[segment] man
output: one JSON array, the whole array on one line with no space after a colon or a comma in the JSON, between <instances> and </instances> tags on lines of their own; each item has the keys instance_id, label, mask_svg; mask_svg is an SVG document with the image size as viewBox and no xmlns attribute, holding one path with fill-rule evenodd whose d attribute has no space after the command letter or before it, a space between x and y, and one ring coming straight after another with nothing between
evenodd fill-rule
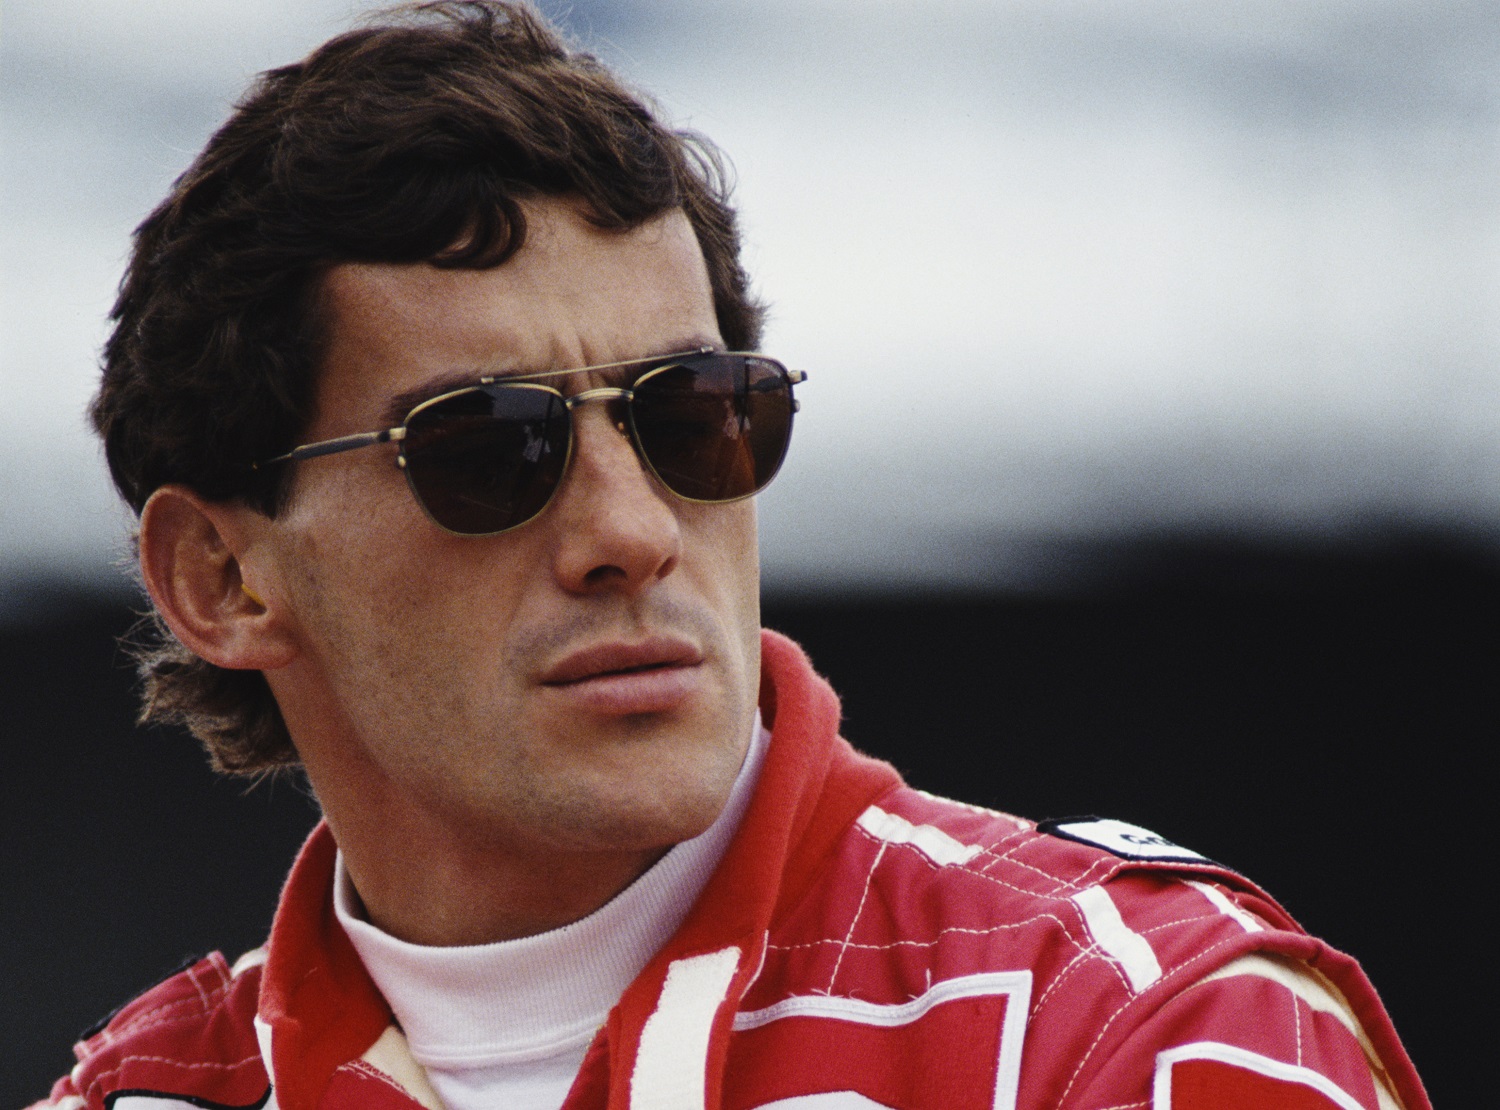
<instances>
[{"instance_id":1,"label":"man","mask_svg":"<svg viewBox=\"0 0 1500 1110\"><path fill-rule=\"evenodd\" d=\"M922 795L837 738L838 703L792 643L760 630L754 501L785 453L800 376L754 351L761 317L739 262L735 221L711 146L669 130L595 61L570 51L527 9L476 1L400 11L263 78L138 234L94 411L117 485L140 515L139 558L162 638L143 658L149 716L188 723L221 769L250 775L301 765L325 814L290 875L267 946L230 965L215 953L136 999L78 1045L79 1065L51 1093L54 1106L696 1108L1017 1107L1422 1107L1427 1100L1375 996L1354 963L1309 937L1247 881L1131 825L1088 819L1048 827Z\"/></svg>"}]
</instances>

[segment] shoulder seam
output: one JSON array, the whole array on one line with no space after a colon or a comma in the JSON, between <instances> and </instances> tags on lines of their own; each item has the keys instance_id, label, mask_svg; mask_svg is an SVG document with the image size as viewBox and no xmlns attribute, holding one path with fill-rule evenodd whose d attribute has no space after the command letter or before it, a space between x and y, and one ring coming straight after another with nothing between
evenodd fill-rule
<instances>
[{"instance_id":1,"label":"shoulder seam","mask_svg":"<svg viewBox=\"0 0 1500 1110\"><path fill-rule=\"evenodd\" d=\"M1216 954L1222 949L1243 946L1246 952L1258 950L1267 934L1247 934L1242 934L1225 937L1165 974L1148 988L1124 1001L1100 1026L1097 1034L1080 1059L1058 1101L1061 1107L1097 1049L1116 1021L1128 1010L1137 1005L1159 1006L1166 999L1174 998L1182 991L1201 981L1201 974L1185 986L1179 986L1181 980L1195 974L1196 968L1211 960L1221 966L1229 961L1218 962Z\"/></svg>"}]
</instances>

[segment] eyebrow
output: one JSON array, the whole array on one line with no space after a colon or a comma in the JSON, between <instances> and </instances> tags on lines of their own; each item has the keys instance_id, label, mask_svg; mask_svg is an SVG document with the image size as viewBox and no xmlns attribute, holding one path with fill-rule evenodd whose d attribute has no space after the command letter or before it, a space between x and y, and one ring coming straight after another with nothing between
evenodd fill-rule
<instances>
[{"instance_id":1,"label":"eyebrow","mask_svg":"<svg viewBox=\"0 0 1500 1110\"><path fill-rule=\"evenodd\" d=\"M503 371L469 370L444 373L393 396L386 405L381 418L386 429L399 426L416 406L437 396L479 384L484 377L524 380L533 377L554 374L558 375L590 369L586 366L573 368L519 369ZM694 352L707 348L717 352L725 349L723 342L698 336L663 345L656 351L619 362L624 363L647 362L677 353Z\"/></svg>"},{"instance_id":2,"label":"eyebrow","mask_svg":"<svg viewBox=\"0 0 1500 1110\"><path fill-rule=\"evenodd\" d=\"M385 427L389 428L401 425L416 406L437 396L477 384L480 375L471 371L447 372L425 382L421 385L394 395L387 403L381 418Z\"/></svg>"}]
</instances>

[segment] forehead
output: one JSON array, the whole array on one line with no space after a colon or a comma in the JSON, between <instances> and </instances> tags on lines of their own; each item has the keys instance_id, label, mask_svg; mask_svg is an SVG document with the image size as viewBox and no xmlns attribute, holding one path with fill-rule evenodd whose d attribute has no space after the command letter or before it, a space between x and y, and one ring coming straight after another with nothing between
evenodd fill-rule
<instances>
[{"instance_id":1,"label":"forehead","mask_svg":"<svg viewBox=\"0 0 1500 1110\"><path fill-rule=\"evenodd\" d=\"M383 416L394 399L430 396L489 374L519 374L618 361L720 342L705 263L689 222L676 210L627 232L602 231L588 224L572 205L557 200L525 205L528 231L524 246L505 264L488 270L445 270L425 264L347 264L333 268L325 278L323 300L328 332L313 431L334 435L369 429L359 423Z\"/></svg>"}]
</instances>

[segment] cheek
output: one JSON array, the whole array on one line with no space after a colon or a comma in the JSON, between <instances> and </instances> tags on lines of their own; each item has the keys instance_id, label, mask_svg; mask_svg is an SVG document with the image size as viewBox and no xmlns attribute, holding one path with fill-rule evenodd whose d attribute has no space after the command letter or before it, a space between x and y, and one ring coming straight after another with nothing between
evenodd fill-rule
<instances>
[{"instance_id":1,"label":"cheek","mask_svg":"<svg viewBox=\"0 0 1500 1110\"><path fill-rule=\"evenodd\" d=\"M420 543L397 535L379 549L362 551L347 543L337 552L316 553L319 543L311 543L309 569L297 589L297 612L309 675L321 694L326 711L383 754L380 763L413 770L447 756L427 744L409 746L412 736L482 737L492 732L495 712L513 704L518 691L506 663L518 594L448 547L463 542L441 534L437 543Z\"/></svg>"},{"instance_id":2,"label":"cheek","mask_svg":"<svg viewBox=\"0 0 1500 1110\"><path fill-rule=\"evenodd\" d=\"M759 562L755 504L753 498L724 505L708 505L688 504L681 518L686 548L693 562L714 578L729 593L758 595Z\"/></svg>"},{"instance_id":3,"label":"cheek","mask_svg":"<svg viewBox=\"0 0 1500 1110\"><path fill-rule=\"evenodd\" d=\"M751 687L758 687L759 673L760 590L756 508L753 499L722 506L694 506L695 513L702 516L688 529L702 578L700 585L719 612L727 634L741 650Z\"/></svg>"},{"instance_id":4,"label":"cheek","mask_svg":"<svg viewBox=\"0 0 1500 1110\"><path fill-rule=\"evenodd\" d=\"M333 472L301 487L286 512L286 573L293 584L295 607L308 642L360 673L400 666L415 678L428 663L462 665L454 655L487 649L491 658L524 590L513 570L529 563L501 538L475 540L447 534L430 522L412 497L399 470L390 465L389 471Z\"/></svg>"}]
</instances>

